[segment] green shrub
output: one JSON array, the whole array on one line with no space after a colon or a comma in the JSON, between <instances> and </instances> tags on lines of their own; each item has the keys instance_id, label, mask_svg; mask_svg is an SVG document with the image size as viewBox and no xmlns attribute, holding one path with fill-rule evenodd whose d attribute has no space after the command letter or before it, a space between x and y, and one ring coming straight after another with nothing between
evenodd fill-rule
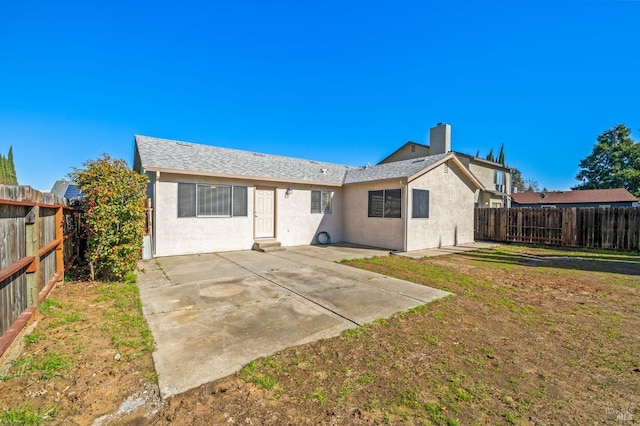
<instances>
[{"instance_id":1,"label":"green shrub","mask_svg":"<svg viewBox=\"0 0 640 426\"><path fill-rule=\"evenodd\" d=\"M71 176L81 190L84 200L85 222L88 238L87 258L89 262L91 279L113 280L120 281L129 273L135 270L141 254L145 220L144 200L146 196L145 192L147 180L146 176L132 171L124 160L115 160L104 153L100 159L86 162L83 169L75 169Z\"/></svg>"}]
</instances>

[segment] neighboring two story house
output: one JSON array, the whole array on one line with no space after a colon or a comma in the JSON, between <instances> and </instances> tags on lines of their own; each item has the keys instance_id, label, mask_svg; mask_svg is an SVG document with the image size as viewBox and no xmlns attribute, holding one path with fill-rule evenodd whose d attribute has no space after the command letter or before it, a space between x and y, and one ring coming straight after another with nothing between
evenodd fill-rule
<instances>
[{"instance_id":1,"label":"neighboring two story house","mask_svg":"<svg viewBox=\"0 0 640 426\"><path fill-rule=\"evenodd\" d=\"M477 179L484 186L475 192L475 206L483 208L499 208L511 206L511 176L510 169L504 165L459 152L455 152L456 156ZM430 129L430 146L413 142L408 142L381 161L380 164L451 152L451 126L440 122L438 125Z\"/></svg>"}]
</instances>

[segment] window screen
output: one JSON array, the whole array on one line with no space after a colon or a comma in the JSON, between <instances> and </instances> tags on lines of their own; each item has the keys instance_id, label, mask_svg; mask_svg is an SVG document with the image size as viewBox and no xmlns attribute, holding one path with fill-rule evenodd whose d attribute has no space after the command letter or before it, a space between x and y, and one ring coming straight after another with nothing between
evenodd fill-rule
<instances>
[{"instance_id":1,"label":"window screen","mask_svg":"<svg viewBox=\"0 0 640 426\"><path fill-rule=\"evenodd\" d=\"M198 216L230 216L231 214L230 206L231 202L231 186L211 185L198 185L198 201L197 206Z\"/></svg>"},{"instance_id":2,"label":"window screen","mask_svg":"<svg viewBox=\"0 0 640 426\"><path fill-rule=\"evenodd\" d=\"M248 190L246 186L235 186L211 184L178 183L178 217L223 216L248 216Z\"/></svg>"},{"instance_id":3,"label":"window screen","mask_svg":"<svg viewBox=\"0 0 640 426\"><path fill-rule=\"evenodd\" d=\"M429 191L427 190L413 189L412 194L412 218L429 218Z\"/></svg>"},{"instance_id":4,"label":"window screen","mask_svg":"<svg viewBox=\"0 0 640 426\"><path fill-rule=\"evenodd\" d=\"M368 217L383 217L384 211L384 191L381 190L377 191L369 191L368 198Z\"/></svg>"},{"instance_id":5,"label":"window screen","mask_svg":"<svg viewBox=\"0 0 640 426\"><path fill-rule=\"evenodd\" d=\"M330 214L332 210L331 207L332 199L332 193L329 191L319 191L311 190L311 213L319 213Z\"/></svg>"},{"instance_id":6,"label":"window screen","mask_svg":"<svg viewBox=\"0 0 640 426\"><path fill-rule=\"evenodd\" d=\"M401 189L394 189L392 190L385 190L385 206L384 217L389 218L401 218Z\"/></svg>"},{"instance_id":7,"label":"window screen","mask_svg":"<svg viewBox=\"0 0 640 426\"><path fill-rule=\"evenodd\" d=\"M368 198L368 217L399 218L401 217L402 192L401 189L393 189L389 190L385 190L369 191Z\"/></svg>"},{"instance_id":8,"label":"window screen","mask_svg":"<svg viewBox=\"0 0 640 426\"><path fill-rule=\"evenodd\" d=\"M184 183L178 183L178 217L196 217L196 184Z\"/></svg>"},{"instance_id":9,"label":"window screen","mask_svg":"<svg viewBox=\"0 0 640 426\"><path fill-rule=\"evenodd\" d=\"M233 216L247 216L247 187L241 186L233 186Z\"/></svg>"}]
</instances>

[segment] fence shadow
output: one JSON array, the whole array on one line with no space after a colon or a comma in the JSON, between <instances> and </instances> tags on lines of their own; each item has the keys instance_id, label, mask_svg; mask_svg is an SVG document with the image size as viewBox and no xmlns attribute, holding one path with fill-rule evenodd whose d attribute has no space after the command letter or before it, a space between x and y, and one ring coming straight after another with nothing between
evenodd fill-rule
<instances>
[{"instance_id":1,"label":"fence shadow","mask_svg":"<svg viewBox=\"0 0 640 426\"><path fill-rule=\"evenodd\" d=\"M602 254L604 255L597 254L597 258L587 256L581 257L573 252L571 256L563 256L562 254L552 255L534 255L523 253L504 253L492 251L477 251L466 253L463 255L472 259L485 262L516 265L520 266L556 268L596 272L615 273L629 275L640 276L640 256L630 255Z\"/></svg>"}]
</instances>

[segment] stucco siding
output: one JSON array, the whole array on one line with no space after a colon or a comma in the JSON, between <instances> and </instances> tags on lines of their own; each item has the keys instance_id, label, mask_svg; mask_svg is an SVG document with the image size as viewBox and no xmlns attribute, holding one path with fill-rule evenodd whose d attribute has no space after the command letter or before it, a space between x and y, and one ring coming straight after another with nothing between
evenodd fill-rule
<instances>
[{"instance_id":1,"label":"stucco siding","mask_svg":"<svg viewBox=\"0 0 640 426\"><path fill-rule=\"evenodd\" d=\"M154 226L155 242L155 256L165 256L251 249L253 242L253 213L254 188L247 183L230 180L176 175L161 174L160 178L156 183L155 221ZM178 182L197 183L210 183L243 185L248 187L248 215L244 217L212 217L178 218L177 209Z\"/></svg>"},{"instance_id":2,"label":"stucco siding","mask_svg":"<svg viewBox=\"0 0 640 426\"><path fill-rule=\"evenodd\" d=\"M292 191L287 197L285 188L277 189L276 214L276 239L284 246L306 245L315 243L315 238L318 232L324 231L330 234L331 242L343 242L342 225L342 188L329 188L302 186L291 186ZM311 213L311 190L332 192L332 206L331 213Z\"/></svg>"},{"instance_id":3,"label":"stucco siding","mask_svg":"<svg viewBox=\"0 0 640 426\"><path fill-rule=\"evenodd\" d=\"M398 250L404 250L405 219L406 214L404 201L402 208L401 218L368 218L368 191L386 189L403 189L402 196L404 200L406 196L406 192L400 184L385 183L387 184L376 183L378 184L363 184L346 186L343 190L344 241L351 243Z\"/></svg>"},{"instance_id":4,"label":"stucco siding","mask_svg":"<svg viewBox=\"0 0 640 426\"><path fill-rule=\"evenodd\" d=\"M343 242L342 211L342 188L318 188L307 185L287 186L259 182L162 173L159 181L155 181L155 195L154 210L155 214L154 233L155 256L165 256L251 249L254 242L254 203L256 186L262 189L275 188L275 238L284 246L312 244L318 232L325 231L330 234L332 242ZM185 183L205 183L225 185L239 185L247 187L247 216L233 217L200 217L178 218L177 213L178 182ZM332 193L332 210L331 214L311 213L311 189L328 191ZM287 196L287 188L291 188L291 192Z\"/></svg>"},{"instance_id":5,"label":"stucco siding","mask_svg":"<svg viewBox=\"0 0 640 426\"><path fill-rule=\"evenodd\" d=\"M475 188L470 187L466 180L455 167L447 167L443 164L424 175L409 183L408 188L409 200L408 198L409 214L407 229L407 251L469 243L474 241L474 196ZM429 191L429 218L411 218L412 195L413 189L423 189Z\"/></svg>"},{"instance_id":6,"label":"stucco siding","mask_svg":"<svg viewBox=\"0 0 640 426\"><path fill-rule=\"evenodd\" d=\"M504 193L500 194L501 195L489 192L480 192L476 193L475 201L478 207L509 207L510 203L509 197L507 197L506 206L504 196L511 193L511 173L503 169L494 168L479 162L470 161L469 165L469 169L483 185L487 191L496 191L496 171L500 170L504 171Z\"/></svg>"}]
</instances>

